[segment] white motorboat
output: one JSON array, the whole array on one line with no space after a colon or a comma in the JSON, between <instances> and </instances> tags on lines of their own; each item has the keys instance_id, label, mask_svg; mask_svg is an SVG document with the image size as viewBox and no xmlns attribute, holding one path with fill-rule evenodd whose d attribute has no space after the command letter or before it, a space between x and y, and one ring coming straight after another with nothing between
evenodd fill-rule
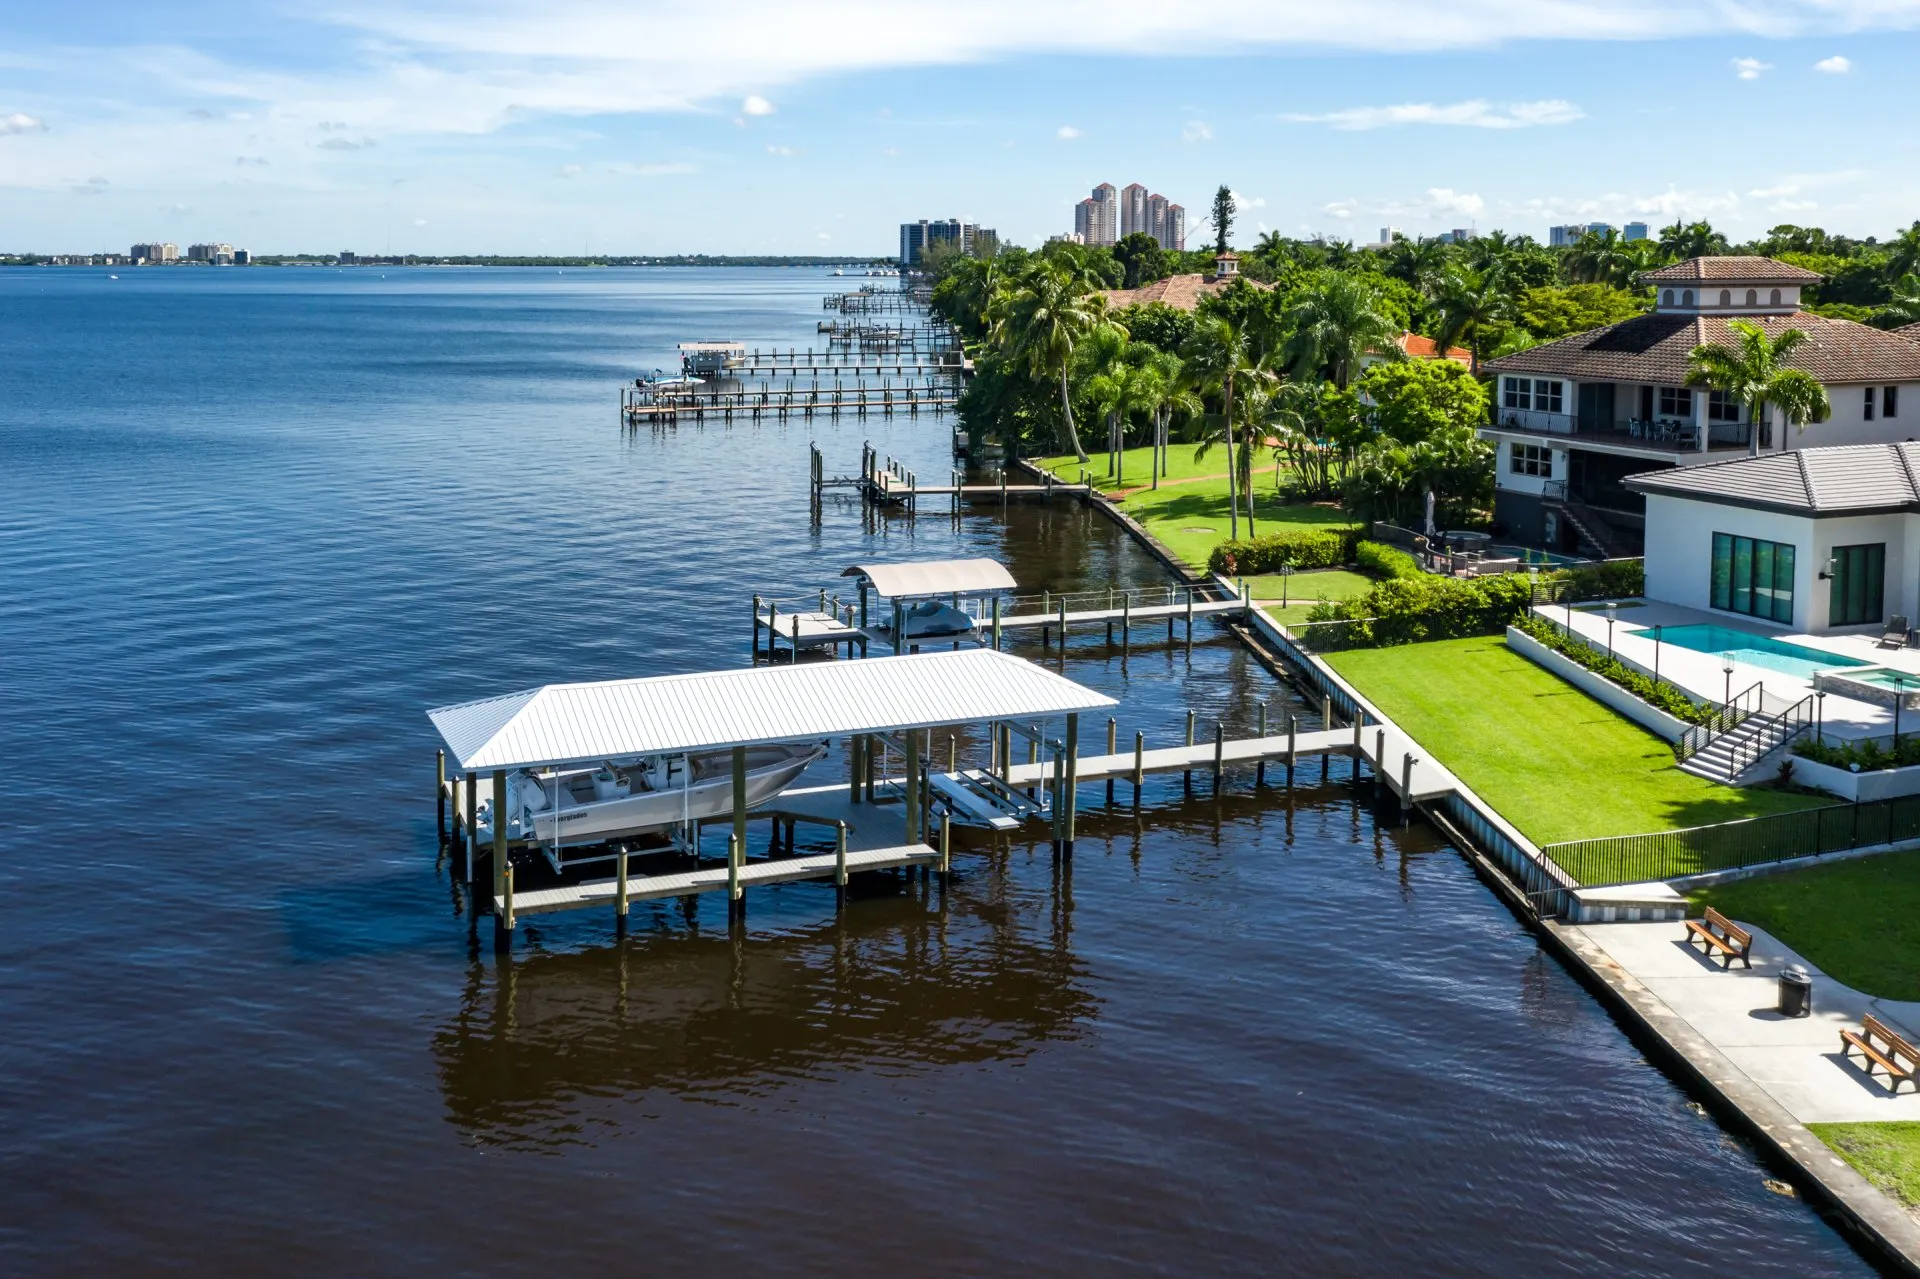
<instances>
[{"instance_id":1,"label":"white motorboat","mask_svg":"<svg viewBox=\"0 0 1920 1279\"><path fill-rule=\"evenodd\" d=\"M907 607L903 612L904 626L903 637L908 640L924 638L944 638L971 635L978 627L978 620L961 609L937 600L926 600Z\"/></svg>"},{"instance_id":2,"label":"white motorboat","mask_svg":"<svg viewBox=\"0 0 1920 1279\"><path fill-rule=\"evenodd\" d=\"M507 789L508 837L564 847L596 843L668 829L684 821L709 820L733 813L732 752L726 750L693 755L643 759L624 763L604 762L593 768L546 771L518 770L509 775ZM746 748L748 808L762 804L792 784L809 764L826 754L823 744L763 744ZM476 814L477 840L483 847L493 839L491 799L480 802Z\"/></svg>"}]
</instances>

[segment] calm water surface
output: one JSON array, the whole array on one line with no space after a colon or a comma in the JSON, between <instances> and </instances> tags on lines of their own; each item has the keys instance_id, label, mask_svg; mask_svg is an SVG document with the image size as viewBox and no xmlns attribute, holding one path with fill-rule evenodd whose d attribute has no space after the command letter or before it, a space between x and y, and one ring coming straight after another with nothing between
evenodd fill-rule
<instances>
[{"instance_id":1,"label":"calm water surface","mask_svg":"<svg viewBox=\"0 0 1920 1279\"><path fill-rule=\"evenodd\" d=\"M1863 1275L1871 1269L1803 1203L1765 1190L1765 1170L1658 1072L1429 830L1379 821L1343 779L1259 793L1241 776L1218 801L1169 777L1109 814L1090 786L1076 864L1063 876L1040 845L973 840L949 893L870 884L839 918L820 885L754 891L746 933L729 933L720 901L639 907L624 945L601 916L527 922L511 965L476 943L434 844L429 706L540 683L740 665L751 593L810 591L859 558L997 554L1029 589L1162 580L1157 567L1077 506L869 522L842 504L811 526L805 498L808 439L849 471L865 438L930 476L947 470L940 418L622 431L616 386L693 337L810 345L830 278L817 272L257 271L0 273L0 832L0 1273L57 1274L775 1273L1498 1275ZM1142 644L1124 663L1091 634L1049 662L1122 700L1121 732L1174 741L1188 705L1244 730L1256 701L1284 690L1217 631L1188 650Z\"/></svg>"}]
</instances>

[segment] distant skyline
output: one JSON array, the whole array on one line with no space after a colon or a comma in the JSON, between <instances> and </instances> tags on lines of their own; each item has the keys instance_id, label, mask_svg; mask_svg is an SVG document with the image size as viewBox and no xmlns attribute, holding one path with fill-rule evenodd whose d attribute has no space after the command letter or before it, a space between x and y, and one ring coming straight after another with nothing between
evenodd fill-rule
<instances>
[{"instance_id":1,"label":"distant skyline","mask_svg":"<svg viewBox=\"0 0 1920 1279\"><path fill-rule=\"evenodd\" d=\"M123 251L137 240L226 241L259 252L579 254L770 253L888 256L907 217L955 217L999 227L1003 242L1035 245L1073 225L1073 206L1110 174L1150 173L1166 198L1203 211L1222 182L1240 199L1237 244L1269 231L1372 241L1385 223L1422 236L1466 226L1546 237L1552 224L1707 217L1737 240L1789 221L1882 238L1920 217L1920 143L1904 127L1920 35L1920 0L1527 4L1481 0L1445 7L1380 0L1337 6L1221 0L1164 8L1025 7L985 0L958 23L934 11L880 12L864 5L740 0L720 29L698 8L601 0L398 0L272 11L223 0L79 0L70 5L17 7L0 60L0 251Z\"/></svg>"}]
</instances>

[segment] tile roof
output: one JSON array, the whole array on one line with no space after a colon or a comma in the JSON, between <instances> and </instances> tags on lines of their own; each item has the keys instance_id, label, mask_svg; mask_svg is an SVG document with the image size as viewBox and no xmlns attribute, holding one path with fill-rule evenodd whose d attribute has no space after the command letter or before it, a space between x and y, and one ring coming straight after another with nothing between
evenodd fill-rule
<instances>
[{"instance_id":1,"label":"tile roof","mask_svg":"<svg viewBox=\"0 0 1920 1279\"><path fill-rule=\"evenodd\" d=\"M1188 274L1171 276L1131 290L1123 289L1103 291L1109 306L1116 309L1130 305L1158 302L1183 310L1193 311L1203 297L1219 293L1237 280L1244 279L1251 286L1265 290L1273 286L1239 276Z\"/></svg>"},{"instance_id":2,"label":"tile roof","mask_svg":"<svg viewBox=\"0 0 1920 1279\"><path fill-rule=\"evenodd\" d=\"M1911 441L1892 444L1818 447L1627 476L1626 486L1640 492L1759 507L1804 515L1851 514L1902 509L1920 513L1920 443Z\"/></svg>"},{"instance_id":3,"label":"tile roof","mask_svg":"<svg viewBox=\"0 0 1920 1279\"><path fill-rule=\"evenodd\" d=\"M1442 353L1437 343L1431 338L1408 332L1402 334L1397 340L1399 346L1410 357L1424 359L1442 359ZM1463 364L1472 364L1472 354L1468 348L1450 347L1444 352L1444 357Z\"/></svg>"},{"instance_id":4,"label":"tile roof","mask_svg":"<svg viewBox=\"0 0 1920 1279\"><path fill-rule=\"evenodd\" d=\"M1697 257L1665 267L1640 273L1640 282L1673 282L1726 281L1811 284L1825 278L1818 273L1770 258L1749 255L1745 256L1715 256Z\"/></svg>"},{"instance_id":5,"label":"tile roof","mask_svg":"<svg viewBox=\"0 0 1920 1279\"><path fill-rule=\"evenodd\" d=\"M1893 334L1915 342L1920 342L1920 321L1890 330Z\"/></svg>"},{"instance_id":6,"label":"tile roof","mask_svg":"<svg viewBox=\"0 0 1920 1279\"><path fill-rule=\"evenodd\" d=\"M1555 374L1581 381L1619 381L1684 385L1690 352L1701 343L1737 341L1729 323L1737 318L1757 325L1772 339L1790 327L1808 334L1788 362L1826 384L1920 381L1920 343L1849 320L1827 318L1803 312L1785 316L1702 316L1658 311L1519 352L1482 364L1488 372Z\"/></svg>"}]
</instances>

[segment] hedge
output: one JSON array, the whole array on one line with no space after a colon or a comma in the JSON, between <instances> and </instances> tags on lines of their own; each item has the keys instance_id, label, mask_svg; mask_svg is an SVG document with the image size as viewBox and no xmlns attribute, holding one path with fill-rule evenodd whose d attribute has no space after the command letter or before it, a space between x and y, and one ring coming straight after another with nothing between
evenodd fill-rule
<instances>
[{"instance_id":1,"label":"hedge","mask_svg":"<svg viewBox=\"0 0 1920 1279\"><path fill-rule=\"evenodd\" d=\"M1283 565L1299 570L1340 567L1354 562L1355 548L1363 530L1357 529L1294 528L1263 535L1253 539L1231 539L1216 546L1209 557L1208 569L1226 576L1254 575L1279 571Z\"/></svg>"},{"instance_id":2,"label":"hedge","mask_svg":"<svg viewBox=\"0 0 1920 1279\"><path fill-rule=\"evenodd\" d=\"M1577 602L1585 600L1638 598L1644 594L1644 562L1639 559L1621 559L1572 566L1551 576L1564 584L1555 598Z\"/></svg>"},{"instance_id":3,"label":"hedge","mask_svg":"<svg viewBox=\"0 0 1920 1279\"><path fill-rule=\"evenodd\" d=\"M1351 638L1356 645L1393 645L1500 633L1529 610L1530 584L1524 575L1512 574L1478 578L1460 578L1423 574L1413 578L1399 578L1380 582L1363 595L1347 601L1319 604L1309 615L1309 621L1349 620L1355 622Z\"/></svg>"},{"instance_id":4,"label":"hedge","mask_svg":"<svg viewBox=\"0 0 1920 1279\"><path fill-rule=\"evenodd\" d=\"M1613 683L1649 705L1688 723L1703 723L1716 713L1714 706L1697 704L1672 684L1656 682L1648 676L1583 643L1569 640L1562 630L1530 611L1512 624L1516 628L1556 652Z\"/></svg>"},{"instance_id":5,"label":"hedge","mask_svg":"<svg viewBox=\"0 0 1920 1279\"><path fill-rule=\"evenodd\" d=\"M1406 552L1392 546L1377 542L1362 540L1355 545L1354 562L1360 570L1378 579L1416 578L1422 571L1414 557Z\"/></svg>"}]
</instances>

